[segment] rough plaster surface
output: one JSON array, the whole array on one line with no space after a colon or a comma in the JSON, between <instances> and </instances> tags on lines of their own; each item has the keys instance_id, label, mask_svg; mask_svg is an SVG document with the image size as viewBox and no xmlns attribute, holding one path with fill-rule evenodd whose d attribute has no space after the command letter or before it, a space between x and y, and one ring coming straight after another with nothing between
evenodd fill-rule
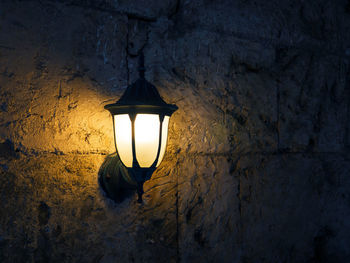
<instances>
[{"instance_id":1,"label":"rough plaster surface","mask_svg":"<svg viewBox=\"0 0 350 263\"><path fill-rule=\"evenodd\" d=\"M32 1L1 0L0 8L0 262L243 262L347 262L350 257L350 106L349 70L350 48L350 3L346 1L155 1L93 0ZM142 49L145 54L148 80L154 83L165 100L178 105L179 109L171 118L167 153L163 162L145 186L144 205L136 204L136 196L116 205L105 197L97 182L97 173L106 155L114 151L111 118L102 106L116 100L137 76L137 54Z\"/></svg>"}]
</instances>

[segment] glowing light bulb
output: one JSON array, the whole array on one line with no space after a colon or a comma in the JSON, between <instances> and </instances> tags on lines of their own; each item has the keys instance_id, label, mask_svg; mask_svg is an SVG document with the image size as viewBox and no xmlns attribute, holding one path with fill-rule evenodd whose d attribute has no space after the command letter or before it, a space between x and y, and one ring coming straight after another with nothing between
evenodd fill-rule
<instances>
[{"instance_id":1,"label":"glowing light bulb","mask_svg":"<svg viewBox=\"0 0 350 263\"><path fill-rule=\"evenodd\" d=\"M153 114L137 114L135 122L135 143L136 157L140 167L150 167L156 159L158 150L159 140L159 136L160 124L159 115Z\"/></svg>"},{"instance_id":2,"label":"glowing light bulb","mask_svg":"<svg viewBox=\"0 0 350 263\"><path fill-rule=\"evenodd\" d=\"M126 167L132 167L133 158L132 153L132 132L131 121L128 114L121 114L119 115L114 115L115 135L115 141L117 150L120 158Z\"/></svg>"},{"instance_id":3,"label":"glowing light bulb","mask_svg":"<svg viewBox=\"0 0 350 263\"><path fill-rule=\"evenodd\" d=\"M135 121L135 148L136 158L141 168L142 167L150 167L156 159L158 151L159 143L160 120L158 114L137 114ZM116 147L121 160L126 167L132 167L133 163L132 148L132 124L128 114L114 115ZM156 166L160 164L164 156L167 142L168 126L170 116L165 116L162 125L162 136L159 157Z\"/></svg>"}]
</instances>

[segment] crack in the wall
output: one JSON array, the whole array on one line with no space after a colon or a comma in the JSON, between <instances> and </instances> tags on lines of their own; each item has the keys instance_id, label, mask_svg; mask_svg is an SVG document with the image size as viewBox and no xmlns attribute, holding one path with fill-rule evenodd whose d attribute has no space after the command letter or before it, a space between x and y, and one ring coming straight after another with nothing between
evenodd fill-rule
<instances>
[{"instance_id":1,"label":"crack in the wall","mask_svg":"<svg viewBox=\"0 0 350 263\"><path fill-rule=\"evenodd\" d=\"M110 14L113 15L126 15L129 19L133 19L138 20L145 22L156 22L158 18L157 17L149 16L144 16L140 14L134 12L130 12L122 10L115 9L115 8L109 5L108 5L105 7L100 7L95 5L79 4L78 4L71 3L67 5L75 6L83 8L92 9L97 10L101 12L105 12Z\"/></svg>"},{"instance_id":2,"label":"crack in the wall","mask_svg":"<svg viewBox=\"0 0 350 263\"><path fill-rule=\"evenodd\" d=\"M175 205L176 219L176 262L179 263L180 263L181 259L180 258L180 253L179 230L179 197L178 184L179 186L178 179L178 174L179 170L178 167L179 163L177 160L176 166L176 170L175 168L176 174L176 201Z\"/></svg>"},{"instance_id":3,"label":"crack in the wall","mask_svg":"<svg viewBox=\"0 0 350 263\"><path fill-rule=\"evenodd\" d=\"M0 45L0 48L10 50L15 50L15 48L3 45Z\"/></svg>"},{"instance_id":4,"label":"crack in the wall","mask_svg":"<svg viewBox=\"0 0 350 263\"><path fill-rule=\"evenodd\" d=\"M157 17L149 16L145 16L137 13L125 11L126 10L119 10L117 9L113 6L105 2L101 6L97 5L91 4L91 2L88 3L87 4L85 0L84 3L78 2L80 3L76 3L68 1L64 1L50 0L52 2L64 4L68 6L73 6L82 8L87 9L97 10L98 11L107 13L111 15L126 15L131 19L136 19L141 20L145 22L156 22L158 18ZM31 0L34 1L36 0Z\"/></svg>"},{"instance_id":5,"label":"crack in the wall","mask_svg":"<svg viewBox=\"0 0 350 263\"><path fill-rule=\"evenodd\" d=\"M340 151L315 152L317 151L311 152L306 150L304 151L286 151L283 149L279 150L281 151L269 151L271 152L263 151L255 151L253 152L239 153L240 158L241 157L255 155L273 156L286 155L323 155L327 154L331 155L344 154L344 152ZM175 159L182 157L190 158L203 157L218 157L216 158L223 157L229 157L236 156L239 154L236 152L214 153L180 153L176 154L176 153L167 152L167 154L173 156L174 160Z\"/></svg>"},{"instance_id":6,"label":"crack in the wall","mask_svg":"<svg viewBox=\"0 0 350 263\"><path fill-rule=\"evenodd\" d=\"M181 4L180 0L177 0L176 3L175 7L173 12L172 12L168 15L168 19L171 19L179 12L180 8L180 4Z\"/></svg>"},{"instance_id":7,"label":"crack in the wall","mask_svg":"<svg viewBox=\"0 0 350 263\"><path fill-rule=\"evenodd\" d=\"M62 89L61 80L60 78L58 85L58 92L57 99L61 99L62 97Z\"/></svg>"},{"instance_id":8,"label":"crack in the wall","mask_svg":"<svg viewBox=\"0 0 350 263\"><path fill-rule=\"evenodd\" d=\"M300 108L304 108L303 107L302 99L305 87L307 84L308 79L311 74L310 74L313 67L312 67L314 60L314 53L311 53L308 65L305 71L304 77L303 78L301 82L299 95L298 96L297 103Z\"/></svg>"},{"instance_id":9,"label":"crack in the wall","mask_svg":"<svg viewBox=\"0 0 350 263\"><path fill-rule=\"evenodd\" d=\"M238 177L237 193L238 203L238 209L239 213L238 226L239 226L238 231L239 235L238 238L240 243L244 242L243 241L242 238L243 234L243 230L242 211L242 197L241 180L241 175L239 172Z\"/></svg>"},{"instance_id":10,"label":"crack in the wall","mask_svg":"<svg viewBox=\"0 0 350 263\"><path fill-rule=\"evenodd\" d=\"M238 170L238 174L236 171L237 167L237 164L241 158L242 157L244 157L244 154L239 154L235 159L231 159L232 155L228 158L228 161L232 164L230 168L229 174L232 176L236 173L238 175L234 177L237 178L237 188L236 186L237 194L236 193L237 201L238 217L237 224L237 237L238 243L242 244L243 242L243 222L242 218L243 218L242 196L243 192L242 187L242 174Z\"/></svg>"},{"instance_id":11,"label":"crack in the wall","mask_svg":"<svg viewBox=\"0 0 350 263\"><path fill-rule=\"evenodd\" d=\"M127 31L126 40L125 57L126 66L127 76L127 85L128 87L130 83L129 82L130 76L129 61L129 57L128 59L129 53L129 49L128 51L129 47L129 18L127 18Z\"/></svg>"},{"instance_id":12,"label":"crack in the wall","mask_svg":"<svg viewBox=\"0 0 350 263\"><path fill-rule=\"evenodd\" d=\"M277 106L276 104L277 118L277 149L278 153L280 150L280 82L278 79L277 83L276 100Z\"/></svg>"},{"instance_id":13,"label":"crack in the wall","mask_svg":"<svg viewBox=\"0 0 350 263\"><path fill-rule=\"evenodd\" d=\"M42 154L68 155L72 154L79 155L86 155L90 154L107 155L111 153L107 151L96 150L88 151L82 151L76 150L64 152L57 149L53 151L43 150L32 148L28 148L21 145L15 148L16 152L25 155L34 155L34 156ZM287 151L282 149L279 151L269 151L271 152L263 151L256 151L243 153L239 153L240 158L241 157L255 155L273 156L284 155L304 155L302 154L311 155L323 155L327 154L332 155L342 154L347 153L342 151L331 151L317 152L315 151L311 152L307 150L303 151ZM178 160L182 158L186 158L207 157L214 158L227 157L237 156L238 152L230 151L229 152L215 153L199 153L195 152L191 153L181 153L167 152L167 155L174 157L172 159Z\"/></svg>"},{"instance_id":14,"label":"crack in the wall","mask_svg":"<svg viewBox=\"0 0 350 263\"><path fill-rule=\"evenodd\" d=\"M127 12L123 12L123 14L127 15L129 19L133 19L141 21L150 23L152 22L156 22L157 20L157 18L155 17L147 17L141 16L138 14Z\"/></svg>"},{"instance_id":15,"label":"crack in the wall","mask_svg":"<svg viewBox=\"0 0 350 263\"><path fill-rule=\"evenodd\" d=\"M345 65L347 66L345 83L345 87L347 100L347 113L346 119L347 119L345 127L344 138L344 143L345 149L350 149L350 109L350 69L349 65Z\"/></svg>"},{"instance_id":16,"label":"crack in the wall","mask_svg":"<svg viewBox=\"0 0 350 263\"><path fill-rule=\"evenodd\" d=\"M111 153L107 151L74 151L64 152L57 149L53 150L55 151L39 150L31 148L26 148L22 147L20 148L16 148L14 152L19 153L26 156L30 156L49 155L49 154L56 155L60 155L64 156L65 155L89 155L91 154L96 155L107 155Z\"/></svg>"}]
</instances>

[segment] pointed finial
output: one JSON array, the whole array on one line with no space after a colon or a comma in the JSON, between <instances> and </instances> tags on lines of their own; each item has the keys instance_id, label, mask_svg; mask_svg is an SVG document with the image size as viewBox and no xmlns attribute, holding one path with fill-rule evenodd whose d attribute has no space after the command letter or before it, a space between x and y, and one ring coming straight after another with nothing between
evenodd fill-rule
<instances>
[{"instance_id":1,"label":"pointed finial","mask_svg":"<svg viewBox=\"0 0 350 263\"><path fill-rule=\"evenodd\" d=\"M139 57L139 74L140 78L144 78L145 69L144 62L144 56L143 51L141 51Z\"/></svg>"}]
</instances>

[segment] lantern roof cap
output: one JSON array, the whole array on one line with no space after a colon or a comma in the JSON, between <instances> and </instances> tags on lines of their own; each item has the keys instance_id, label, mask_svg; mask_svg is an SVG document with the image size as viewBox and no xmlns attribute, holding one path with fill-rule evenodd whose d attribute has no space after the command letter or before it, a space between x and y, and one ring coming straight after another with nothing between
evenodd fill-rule
<instances>
[{"instance_id":1,"label":"lantern roof cap","mask_svg":"<svg viewBox=\"0 0 350 263\"><path fill-rule=\"evenodd\" d=\"M139 77L135 82L128 86L124 93L121 97L115 104L122 105L151 105L164 106L169 105L161 97L156 87L149 82L145 78Z\"/></svg>"},{"instance_id":2,"label":"lantern roof cap","mask_svg":"<svg viewBox=\"0 0 350 263\"><path fill-rule=\"evenodd\" d=\"M158 91L155 86L146 80L144 76L145 69L144 64L144 57L142 52L140 56L139 67L139 78L135 82L128 86L124 93L121 97L116 103L112 104L105 105L105 109L109 110L112 114L116 114L127 113L127 110L132 110L137 113L141 112L148 113L163 113L170 116L170 115L179 108L175 105L171 104L167 104L161 97Z\"/></svg>"}]
</instances>

